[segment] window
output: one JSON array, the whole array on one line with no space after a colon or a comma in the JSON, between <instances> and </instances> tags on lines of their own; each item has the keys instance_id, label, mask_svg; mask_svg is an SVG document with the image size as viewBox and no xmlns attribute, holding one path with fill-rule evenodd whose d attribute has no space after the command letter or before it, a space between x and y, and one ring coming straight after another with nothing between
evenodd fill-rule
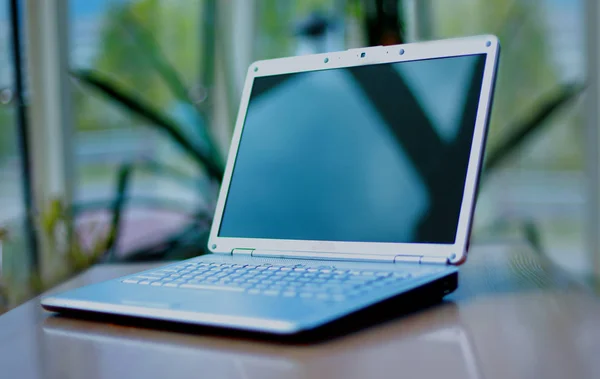
<instances>
[{"instance_id":1,"label":"window","mask_svg":"<svg viewBox=\"0 0 600 379\"><path fill-rule=\"evenodd\" d=\"M22 201L15 201L15 199L21 200L22 195L20 186L21 176L20 156L18 147L17 132L15 117L15 110L12 102L13 92L13 75L11 43L10 18L8 14L8 0L1 0L0 5L0 170L2 177L0 184L0 221L0 225L10 222L14 222L17 218L21 217L23 212Z\"/></svg>"},{"instance_id":2,"label":"window","mask_svg":"<svg viewBox=\"0 0 600 379\"><path fill-rule=\"evenodd\" d=\"M0 224L0 278L13 277L22 277L28 263L28 258L26 245L27 237L25 226L25 215L23 185L23 162L19 142L15 105L13 101L14 93L14 72L12 48L12 35L8 0L0 0L0 178ZM0 298L0 312L2 314L3 300L9 300ZM18 292L20 288L14 290Z\"/></svg>"},{"instance_id":3,"label":"window","mask_svg":"<svg viewBox=\"0 0 600 379\"><path fill-rule=\"evenodd\" d=\"M431 4L434 25L433 38L440 38L493 32L499 36L502 46L499 72L488 145L488 157L515 131L563 91L583 83L585 74L584 59L583 2L579 0L496 1L468 0L453 1L433 0ZM573 270L582 270L586 267L583 246L583 208L584 204L583 181L583 104L578 95L550 115L538 132L534 133L496 170L485 181L479 203L476 221L491 233L500 236L515 228L522 230L524 224L535 225L541 231L543 251Z\"/></svg>"},{"instance_id":4,"label":"window","mask_svg":"<svg viewBox=\"0 0 600 379\"><path fill-rule=\"evenodd\" d=\"M198 114L193 107L176 97L147 50L152 49L173 68L201 108L207 89L201 81L207 64L202 47L205 5L207 1L190 0L168 1L143 0L138 1L70 0L70 64L75 73L92 70L154 110L169 117L185 127L183 131L185 137L195 143L201 143L200 126L207 124L209 119ZM89 86L83 80L75 80L73 95L76 136L76 201L81 204L107 203L114 197L116 173L124 163L154 168L135 170L129 196L134 202L126 220L123 245L118 250L132 250L140 247L138 243L147 244L161 240L165 235L181 227L188 215L187 210L208 199L198 197L198 188L206 183L176 181L168 179L174 175L163 175L164 167L157 168L155 163L166 164L175 176L185 177L193 174L196 167L155 125ZM102 218L107 216L95 214L92 219Z\"/></svg>"}]
</instances>

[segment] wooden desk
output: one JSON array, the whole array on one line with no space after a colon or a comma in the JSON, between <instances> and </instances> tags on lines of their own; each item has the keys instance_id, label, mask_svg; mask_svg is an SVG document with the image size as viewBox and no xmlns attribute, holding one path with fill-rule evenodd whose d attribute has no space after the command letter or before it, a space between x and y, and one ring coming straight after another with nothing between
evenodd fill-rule
<instances>
[{"instance_id":1,"label":"wooden desk","mask_svg":"<svg viewBox=\"0 0 600 379\"><path fill-rule=\"evenodd\" d=\"M314 345L288 345L227 337L195 335L52 317L42 310L35 299L0 317L0 378L128 378L178 378L182 377L259 379L278 378L444 378L490 379L523 378L600 378L600 301L523 247L515 246L480 246L473 249L468 262L462 269L459 289L446 303L394 319L352 334ZM126 274L149 266L104 265L96 267L60 288L76 286Z\"/></svg>"}]
</instances>

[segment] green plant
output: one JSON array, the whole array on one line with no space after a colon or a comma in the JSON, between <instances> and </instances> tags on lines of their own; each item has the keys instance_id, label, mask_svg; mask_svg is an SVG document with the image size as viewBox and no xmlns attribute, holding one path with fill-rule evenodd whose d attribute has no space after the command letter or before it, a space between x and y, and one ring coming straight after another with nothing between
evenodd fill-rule
<instances>
[{"instance_id":1,"label":"green plant","mask_svg":"<svg viewBox=\"0 0 600 379\"><path fill-rule=\"evenodd\" d=\"M194 173L185 172L174 168L163 162L152 160L147 160L124 163L133 170L140 171L167 178L172 181L189 188L194 188L201 197L203 204L212 204L224 170L223 152L221 152L207 121L212 118L210 101L199 102L194 99L189 88L174 67L166 57L152 34L135 15L129 5L121 5L111 15L119 20L119 26L131 42L131 48L136 50L138 56L142 56L145 65L151 68L175 100L186 105L197 113L197 119L205 121L187 125L176 119L160 109L157 105L145 98L141 92L123 84L114 76L110 76L97 69L75 69L71 71L72 76L80 83L132 115L146 126L156 130L169 140L185 154L193 164ZM216 1L206 1L204 8L204 55L202 85L207 91L212 88L214 72L213 66L214 50ZM190 225L179 234L172 237L165 246L172 246L182 239L189 239L191 231L198 231L197 238L205 238L211 218L209 209L202 207L189 211L185 204L174 204L172 200L169 205L173 205L179 209L184 209L192 214ZM143 203L159 207L169 202L158 199L130 198L125 190L124 198L131 204ZM106 206L108 204L96 203L95 208ZM76 207L88 208L90 204L81 204ZM120 215L115 215L113 222L119 219Z\"/></svg>"},{"instance_id":2,"label":"green plant","mask_svg":"<svg viewBox=\"0 0 600 379\"><path fill-rule=\"evenodd\" d=\"M105 257L110 259L110 253L114 250L121 223L121 217L126 199L125 195L131 179L132 169L131 165L123 165L118 172L115 198L108 204L103 204L103 209L109 209L111 216L111 221L109 226L93 223L86 225L78 225L77 220L94 207L73 207L58 199L51 200L36 218L36 226L41 232L42 241L47 248L40 260L42 264L38 270L23 278L8 268L0 273L0 310L17 304L58 284L89 267L94 263ZM0 253L4 242L9 240L8 229L0 228ZM12 254L18 254L21 249L13 249ZM0 254L0 270L2 268L3 258ZM5 257L13 260L17 257Z\"/></svg>"}]
</instances>

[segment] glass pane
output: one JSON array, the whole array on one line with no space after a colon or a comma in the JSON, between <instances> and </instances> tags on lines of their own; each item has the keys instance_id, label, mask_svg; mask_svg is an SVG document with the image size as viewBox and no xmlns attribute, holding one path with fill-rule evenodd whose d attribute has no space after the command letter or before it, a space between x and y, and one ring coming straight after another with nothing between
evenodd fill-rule
<instances>
[{"instance_id":1,"label":"glass pane","mask_svg":"<svg viewBox=\"0 0 600 379\"><path fill-rule=\"evenodd\" d=\"M503 0L433 0L432 5L434 38L486 33L493 33L499 36L502 46L500 65L488 146L488 157L505 142L507 137L521 130L527 121L533 118L568 85L582 84L584 80L583 0L548 0L507 2ZM489 231L492 235L501 236L515 231L522 237L525 224L534 225L541 233L543 250L568 268L581 271L585 268L583 249L583 147L583 119L581 99L576 98L556 110L519 148L509 154L498 169L490 170L482 189L476 220L480 230Z\"/></svg>"},{"instance_id":2,"label":"glass pane","mask_svg":"<svg viewBox=\"0 0 600 379\"><path fill-rule=\"evenodd\" d=\"M209 123L209 116L200 111L211 99L202 104L207 90L201 82L203 67L201 44L203 14L205 2L196 0L162 1L147 0L137 1L70 0L71 53L71 65L75 70L88 69L108 80L118 88L149 107L152 111L172 120L187 140L199 145L204 143L203 127ZM134 199L128 211L121 240L120 252L134 250L160 240L186 222L191 209L210 209L214 200L214 190L201 191L207 183L199 180L197 165L180 147L151 121L136 114L113 98L105 96L80 79L74 86L74 113L76 129L77 189L77 202L90 205L110 201L114 198L118 168L125 164L136 164L129 196ZM106 212L92 212L91 219L107 220ZM184 87L178 88L173 83L180 83ZM169 167L169 173L165 172L164 164Z\"/></svg>"},{"instance_id":3,"label":"glass pane","mask_svg":"<svg viewBox=\"0 0 600 379\"><path fill-rule=\"evenodd\" d=\"M256 37L254 41L254 59L267 59L287 56L321 52L342 50L346 48L346 34L345 27L347 15L346 1L332 0L313 0L309 1L303 0L284 1L272 0L257 0L255 8L256 16ZM322 37L317 37L313 34L307 37L302 35L302 30L307 30L312 24L314 33L322 26L326 25Z\"/></svg>"},{"instance_id":4,"label":"glass pane","mask_svg":"<svg viewBox=\"0 0 600 379\"><path fill-rule=\"evenodd\" d=\"M17 126L15 120L15 108L12 100L13 94L14 76L11 46L12 46L8 0L0 0L0 178L0 230L0 278L8 288L11 295L17 295L21 290L17 280L6 281L9 276L13 279L26 277L27 264L25 244L24 215L24 208L22 186L22 161L18 141ZM2 313L4 299L0 298L0 313Z\"/></svg>"},{"instance_id":5,"label":"glass pane","mask_svg":"<svg viewBox=\"0 0 600 379\"><path fill-rule=\"evenodd\" d=\"M10 28L8 13L8 1L0 1L0 113L0 170L3 178L0 182L0 218L0 223L14 220L22 214L22 202L14 199L20 199L21 193L19 184L21 179L20 159L17 141L15 118L15 112L12 102L13 80Z\"/></svg>"}]
</instances>

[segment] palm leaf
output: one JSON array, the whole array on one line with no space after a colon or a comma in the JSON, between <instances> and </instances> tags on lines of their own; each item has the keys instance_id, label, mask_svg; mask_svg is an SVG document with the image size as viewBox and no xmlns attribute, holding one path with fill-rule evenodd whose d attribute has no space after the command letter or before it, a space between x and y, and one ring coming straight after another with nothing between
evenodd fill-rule
<instances>
[{"instance_id":1,"label":"palm leaf","mask_svg":"<svg viewBox=\"0 0 600 379\"><path fill-rule=\"evenodd\" d=\"M139 50L142 55L147 61L156 71L173 94L179 100L189 104L201 114L205 113L206 109L200 109L190 96L190 93L183 80L172 64L171 65L150 31L146 29L142 23L138 21L134 15L130 12L125 12L123 26L125 30L132 38L134 47ZM196 126L212 155L219 156L217 145L209 130L201 123L197 123Z\"/></svg>"},{"instance_id":2,"label":"palm leaf","mask_svg":"<svg viewBox=\"0 0 600 379\"><path fill-rule=\"evenodd\" d=\"M146 103L134 95L116 85L108 78L94 70L73 70L72 75L87 85L100 92L113 101L153 125L167 136L184 151L194 158L195 162L206 171L209 176L218 181L222 180L223 172L223 168L217 157L209 155L193 144L190 141L181 131L181 127L173 120L168 116L154 109L151 105Z\"/></svg>"},{"instance_id":3,"label":"palm leaf","mask_svg":"<svg viewBox=\"0 0 600 379\"><path fill-rule=\"evenodd\" d=\"M550 124L545 121L563 106L576 97L584 91L585 85L579 84L565 84L554 94L542 100L538 104L531 107L536 110L523 120L518 122L517 126L507 127L508 130L514 130L495 150L488 155L485 164L485 170L488 175L498 167L535 134L540 132Z\"/></svg>"},{"instance_id":4,"label":"palm leaf","mask_svg":"<svg viewBox=\"0 0 600 379\"><path fill-rule=\"evenodd\" d=\"M129 12L124 12L124 22L123 26L125 30L132 38L134 47L138 49L143 56L153 67L158 73L172 92L176 98L195 106L195 104L189 96L188 89L184 84L178 73L175 69L167 60L150 32L138 21L134 15Z\"/></svg>"},{"instance_id":5,"label":"palm leaf","mask_svg":"<svg viewBox=\"0 0 600 379\"><path fill-rule=\"evenodd\" d=\"M542 256L545 256L545 252L542 241L542 236L541 232L535 222L531 220L524 220L522 227L522 231L526 240L531 246L534 252Z\"/></svg>"},{"instance_id":6,"label":"palm leaf","mask_svg":"<svg viewBox=\"0 0 600 379\"><path fill-rule=\"evenodd\" d=\"M128 188L131 180L132 168L132 164L124 164L119 169L117 176L117 186L114 201L111 208L112 215L106 243L106 250L110 260L114 257L116 246L121 228L121 221L124 210Z\"/></svg>"}]
</instances>

